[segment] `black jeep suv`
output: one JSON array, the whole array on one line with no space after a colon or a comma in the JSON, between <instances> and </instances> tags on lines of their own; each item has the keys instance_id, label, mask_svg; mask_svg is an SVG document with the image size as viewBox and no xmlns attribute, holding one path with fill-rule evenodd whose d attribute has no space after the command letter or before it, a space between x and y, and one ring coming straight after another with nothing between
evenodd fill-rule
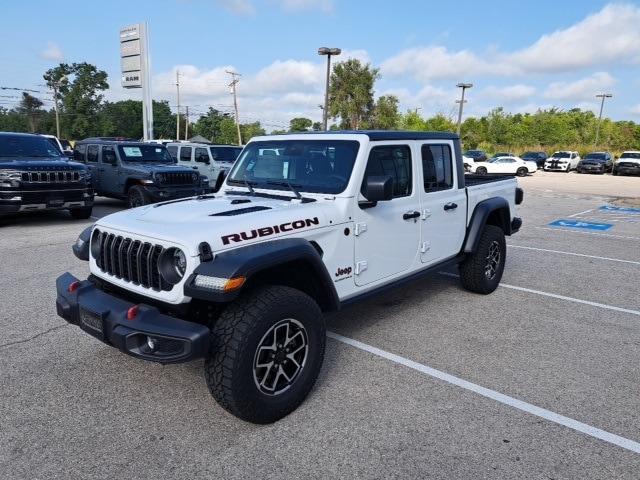
<instances>
[{"instance_id":1,"label":"black jeep suv","mask_svg":"<svg viewBox=\"0 0 640 480\"><path fill-rule=\"evenodd\" d=\"M177 165L164 145L108 138L90 138L77 142L74 151L74 159L87 165L92 173L93 186L98 195L126 200L130 208L161 201L199 195L207 192L208 179L192 169Z\"/></svg>"},{"instance_id":2,"label":"black jeep suv","mask_svg":"<svg viewBox=\"0 0 640 480\"><path fill-rule=\"evenodd\" d=\"M43 136L23 133L0 132L0 215L39 210L68 209L74 219L85 219L91 216L94 197L90 179L91 175L86 166L69 160Z\"/></svg>"}]
</instances>

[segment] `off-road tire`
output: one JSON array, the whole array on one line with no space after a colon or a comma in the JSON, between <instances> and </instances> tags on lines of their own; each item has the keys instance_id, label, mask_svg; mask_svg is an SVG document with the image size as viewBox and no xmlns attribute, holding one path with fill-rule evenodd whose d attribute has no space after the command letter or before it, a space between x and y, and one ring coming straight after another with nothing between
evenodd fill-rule
<instances>
[{"instance_id":1,"label":"off-road tire","mask_svg":"<svg viewBox=\"0 0 640 480\"><path fill-rule=\"evenodd\" d=\"M72 218L77 219L87 219L91 217L92 211L92 207L83 207L79 208L74 208L69 210L69 212Z\"/></svg>"},{"instance_id":2,"label":"off-road tire","mask_svg":"<svg viewBox=\"0 0 640 480\"><path fill-rule=\"evenodd\" d=\"M313 299L301 291L286 286L263 286L245 294L226 308L211 327L210 353L205 362L205 378L210 392L220 405L235 416L252 423L263 424L275 422L295 410L305 399L313 387L323 362L326 339L325 322L320 308ZM285 319L295 319L305 327L308 341L308 349L305 364L287 390L274 396L262 392L254 379L254 361L257 349L266 333L275 325Z\"/></svg>"},{"instance_id":3,"label":"off-road tire","mask_svg":"<svg viewBox=\"0 0 640 480\"><path fill-rule=\"evenodd\" d=\"M145 205L148 203L146 195L143 189L139 185L134 185L128 190L127 195L127 204L128 208L134 208Z\"/></svg>"},{"instance_id":4,"label":"off-road tire","mask_svg":"<svg viewBox=\"0 0 640 480\"><path fill-rule=\"evenodd\" d=\"M486 225L480 239L477 250L466 258L459 266L461 282L464 288L475 293L486 294L492 293L499 285L504 270L506 255L506 244L504 234L501 228L491 225ZM500 256L500 260L494 276L489 279L485 271L488 263L488 258L490 249L494 242L499 246Z\"/></svg>"},{"instance_id":5,"label":"off-road tire","mask_svg":"<svg viewBox=\"0 0 640 480\"><path fill-rule=\"evenodd\" d=\"M487 170L486 167L478 167L476 170L476 174L481 175L485 175L487 174Z\"/></svg>"},{"instance_id":6,"label":"off-road tire","mask_svg":"<svg viewBox=\"0 0 640 480\"><path fill-rule=\"evenodd\" d=\"M528 172L528 169L524 167L519 167L516 173L517 176L523 177L527 176Z\"/></svg>"}]
</instances>

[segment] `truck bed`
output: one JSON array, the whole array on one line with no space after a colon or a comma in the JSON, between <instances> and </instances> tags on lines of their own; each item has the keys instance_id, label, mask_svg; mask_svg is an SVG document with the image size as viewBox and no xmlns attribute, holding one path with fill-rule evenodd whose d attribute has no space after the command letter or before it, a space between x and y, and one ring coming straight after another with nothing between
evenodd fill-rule
<instances>
[{"instance_id":1,"label":"truck bed","mask_svg":"<svg viewBox=\"0 0 640 480\"><path fill-rule=\"evenodd\" d=\"M486 175L468 174L464 174L465 186L470 187L479 185L489 183L515 178L515 175L511 174L498 174Z\"/></svg>"}]
</instances>

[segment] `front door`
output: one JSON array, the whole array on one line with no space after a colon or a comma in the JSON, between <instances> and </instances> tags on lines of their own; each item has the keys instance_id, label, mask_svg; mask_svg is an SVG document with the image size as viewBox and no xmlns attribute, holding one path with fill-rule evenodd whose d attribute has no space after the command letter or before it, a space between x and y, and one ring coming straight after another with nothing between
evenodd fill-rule
<instances>
[{"instance_id":1,"label":"front door","mask_svg":"<svg viewBox=\"0 0 640 480\"><path fill-rule=\"evenodd\" d=\"M362 286L409 270L417 258L420 232L419 214L420 202L420 194L414 186L411 149L409 145L399 144L384 144L373 147L370 151L365 176L392 176L394 183L394 198L389 201L382 201L369 208L359 208L355 216L355 284Z\"/></svg>"},{"instance_id":2,"label":"front door","mask_svg":"<svg viewBox=\"0 0 640 480\"><path fill-rule=\"evenodd\" d=\"M100 157L101 176L100 181L103 191L112 194L119 195L124 193L124 186L119 174L119 165L114 146L102 146L101 159Z\"/></svg>"},{"instance_id":3,"label":"front door","mask_svg":"<svg viewBox=\"0 0 640 480\"><path fill-rule=\"evenodd\" d=\"M424 143L420 145L420 151L423 174L423 184L421 190L422 209L421 234L420 250L422 263L436 263L456 255L461 249L466 230L466 212L467 202L465 188L459 188L453 158L453 143L446 141Z\"/></svg>"}]
</instances>

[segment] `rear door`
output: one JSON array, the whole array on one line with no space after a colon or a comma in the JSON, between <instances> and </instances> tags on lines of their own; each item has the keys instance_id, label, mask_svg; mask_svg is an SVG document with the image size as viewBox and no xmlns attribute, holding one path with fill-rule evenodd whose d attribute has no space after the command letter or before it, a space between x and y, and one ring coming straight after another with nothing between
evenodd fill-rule
<instances>
[{"instance_id":1,"label":"rear door","mask_svg":"<svg viewBox=\"0 0 640 480\"><path fill-rule=\"evenodd\" d=\"M420 233L419 215L420 201L420 193L415 187L415 174L413 170L411 148L409 144L401 144L381 142L370 149L365 178L369 175L377 176L390 175L394 181L394 199L378 202L376 206L369 208L357 208L355 215L356 226L355 239L355 285L365 285L409 270L416 259Z\"/></svg>"},{"instance_id":2,"label":"rear door","mask_svg":"<svg viewBox=\"0 0 640 480\"><path fill-rule=\"evenodd\" d=\"M466 231L466 192L464 187L460 187L457 180L453 143L449 141L430 141L418 143L418 147L422 169L422 185L420 185L421 207L420 255L422 263L435 263L454 256L460 252Z\"/></svg>"}]
</instances>

